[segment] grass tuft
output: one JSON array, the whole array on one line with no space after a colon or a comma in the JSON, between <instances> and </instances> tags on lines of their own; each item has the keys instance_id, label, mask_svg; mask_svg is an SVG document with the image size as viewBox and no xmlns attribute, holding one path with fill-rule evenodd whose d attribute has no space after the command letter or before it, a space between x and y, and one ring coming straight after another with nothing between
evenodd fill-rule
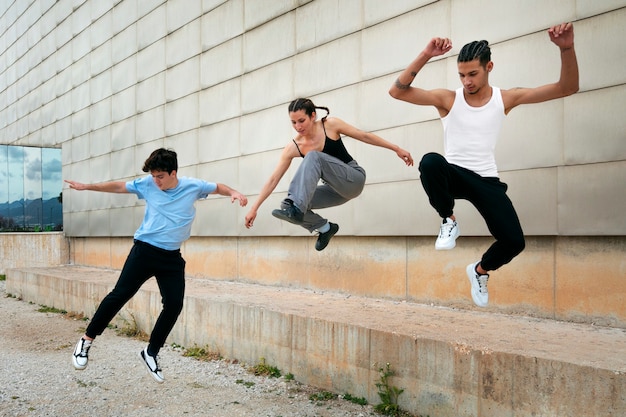
<instances>
[{"instance_id":1,"label":"grass tuft","mask_svg":"<svg viewBox=\"0 0 626 417\"><path fill-rule=\"evenodd\" d=\"M191 357L197 360L209 362L212 361L217 361L223 359L221 354L218 352L209 351L208 346L205 348L197 346L193 346L195 347L188 348L184 350L183 355L185 357Z\"/></svg>"},{"instance_id":2,"label":"grass tuft","mask_svg":"<svg viewBox=\"0 0 626 417\"><path fill-rule=\"evenodd\" d=\"M249 368L249 372L253 373L254 375L261 376L266 376L275 378L279 378L281 375L281 371L276 367L270 365L266 363L265 358L261 358L259 363L253 367Z\"/></svg>"},{"instance_id":3,"label":"grass tuft","mask_svg":"<svg viewBox=\"0 0 626 417\"><path fill-rule=\"evenodd\" d=\"M68 311L52 307L41 305L40 304L40 308L36 311L43 313L47 313L60 314L64 315L68 313L66 312Z\"/></svg>"}]
</instances>

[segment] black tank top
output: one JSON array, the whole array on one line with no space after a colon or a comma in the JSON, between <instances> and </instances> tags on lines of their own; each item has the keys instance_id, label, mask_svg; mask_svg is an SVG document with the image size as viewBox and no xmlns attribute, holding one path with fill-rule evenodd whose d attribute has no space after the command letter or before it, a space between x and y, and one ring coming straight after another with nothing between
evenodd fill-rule
<instances>
[{"instance_id":1,"label":"black tank top","mask_svg":"<svg viewBox=\"0 0 626 417\"><path fill-rule=\"evenodd\" d=\"M342 141L341 137L337 140L330 139L327 135L325 129L324 121L322 119L322 125L324 130L325 136L325 143L322 152L337 158L346 164L354 160L353 159L345 147ZM297 144L294 139L293 141L296 146L301 157L304 157Z\"/></svg>"}]
</instances>

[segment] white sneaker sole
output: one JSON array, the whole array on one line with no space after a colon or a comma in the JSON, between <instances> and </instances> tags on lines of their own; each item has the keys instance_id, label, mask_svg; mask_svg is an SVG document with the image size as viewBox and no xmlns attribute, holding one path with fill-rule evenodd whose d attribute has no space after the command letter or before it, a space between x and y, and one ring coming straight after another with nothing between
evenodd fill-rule
<instances>
[{"instance_id":1,"label":"white sneaker sole","mask_svg":"<svg viewBox=\"0 0 626 417\"><path fill-rule=\"evenodd\" d=\"M444 245L438 244L436 241L435 245L435 249L440 251L445 250L451 250L455 248L456 244L456 240L454 240L446 245Z\"/></svg>"},{"instance_id":2,"label":"white sneaker sole","mask_svg":"<svg viewBox=\"0 0 626 417\"><path fill-rule=\"evenodd\" d=\"M476 285L475 270L476 263L472 263L466 267L466 273L468 277L470 283L471 289L471 294L473 302L479 307L486 307L488 304L488 299L485 301L481 300L479 295L476 293L479 293L478 289L474 286Z\"/></svg>"},{"instance_id":3,"label":"white sneaker sole","mask_svg":"<svg viewBox=\"0 0 626 417\"><path fill-rule=\"evenodd\" d=\"M78 361L79 356L76 355L77 349L81 341L79 340L72 354L72 363L75 369L78 370L85 370L88 364L88 360L87 358L87 362L83 365L79 364Z\"/></svg>"},{"instance_id":4,"label":"white sneaker sole","mask_svg":"<svg viewBox=\"0 0 626 417\"><path fill-rule=\"evenodd\" d=\"M143 356L143 351L144 350L140 351L138 355L141 361L144 365L148 371L151 377L158 383L162 383L164 382L164 378L159 377L157 374L152 371L148 364L145 360Z\"/></svg>"},{"instance_id":5,"label":"white sneaker sole","mask_svg":"<svg viewBox=\"0 0 626 417\"><path fill-rule=\"evenodd\" d=\"M88 364L82 365L78 364L76 357L73 354L72 359L72 363L75 369L78 370L82 370L86 369L87 365Z\"/></svg>"}]
</instances>

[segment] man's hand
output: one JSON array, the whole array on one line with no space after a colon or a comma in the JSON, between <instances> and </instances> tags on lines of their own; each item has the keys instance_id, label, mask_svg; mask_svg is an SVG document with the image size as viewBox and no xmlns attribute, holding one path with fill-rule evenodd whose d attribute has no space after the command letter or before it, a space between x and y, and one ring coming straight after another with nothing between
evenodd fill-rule
<instances>
[{"instance_id":1,"label":"man's hand","mask_svg":"<svg viewBox=\"0 0 626 417\"><path fill-rule=\"evenodd\" d=\"M70 188L72 189L79 190L87 190L87 185L82 183L70 180L64 180L64 182L68 183Z\"/></svg>"},{"instance_id":2,"label":"man's hand","mask_svg":"<svg viewBox=\"0 0 626 417\"><path fill-rule=\"evenodd\" d=\"M424 49L424 53L431 57L443 55L452 49L452 43L450 39L446 38L441 38L437 37L431 39Z\"/></svg>"},{"instance_id":3,"label":"man's hand","mask_svg":"<svg viewBox=\"0 0 626 417\"><path fill-rule=\"evenodd\" d=\"M551 41L556 45L562 50L566 50L572 48L574 45L574 36L573 25L570 21L570 23L564 23L551 27L548 31L549 36Z\"/></svg>"},{"instance_id":4,"label":"man's hand","mask_svg":"<svg viewBox=\"0 0 626 417\"><path fill-rule=\"evenodd\" d=\"M248 201L246 196L245 196L240 193L235 191L231 195L231 203L234 203L235 200L239 200L239 203L241 207L245 207L246 206Z\"/></svg>"}]
</instances>

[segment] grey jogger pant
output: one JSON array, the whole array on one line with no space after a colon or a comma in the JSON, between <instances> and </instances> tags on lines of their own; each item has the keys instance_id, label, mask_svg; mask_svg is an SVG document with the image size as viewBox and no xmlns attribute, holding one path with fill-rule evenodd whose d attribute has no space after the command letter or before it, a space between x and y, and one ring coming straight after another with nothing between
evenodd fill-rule
<instances>
[{"instance_id":1,"label":"grey jogger pant","mask_svg":"<svg viewBox=\"0 0 626 417\"><path fill-rule=\"evenodd\" d=\"M313 151L307 153L291 181L288 191L288 197L304 214L304 219L302 227L312 232L326 224L327 220L312 211L312 209L326 208L340 205L360 195L364 187L366 177L365 170L354 160L347 164L337 158L319 151ZM321 178L323 184L318 184Z\"/></svg>"}]
</instances>

